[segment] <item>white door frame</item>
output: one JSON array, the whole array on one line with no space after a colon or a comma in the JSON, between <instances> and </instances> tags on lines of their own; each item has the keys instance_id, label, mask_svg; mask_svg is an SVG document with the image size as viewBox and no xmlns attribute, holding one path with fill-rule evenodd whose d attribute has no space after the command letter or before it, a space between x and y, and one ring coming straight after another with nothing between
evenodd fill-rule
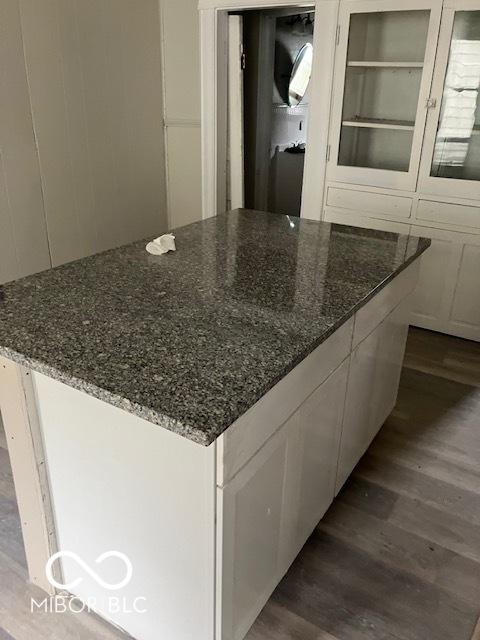
<instances>
[{"instance_id":1,"label":"white door frame","mask_svg":"<svg viewBox=\"0 0 480 640\"><path fill-rule=\"evenodd\" d=\"M314 45L312 84L315 88L311 93L309 109L309 122L305 162L301 216L321 220L326 166L326 158L329 124L339 0L321 0L302 2L293 0L199 0L200 28L202 156L202 218L207 218L224 211L226 203L227 142L228 46L228 11L247 9L265 9L279 7L297 7L314 6L316 14L314 34Z\"/></svg>"},{"instance_id":2,"label":"white door frame","mask_svg":"<svg viewBox=\"0 0 480 640\"><path fill-rule=\"evenodd\" d=\"M230 15L228 19L229 23L228 64L228 81L229 85L228 100L228 154L229 182L230 192L226 195L231 209L242 208L244 204L244 144L243 123L244 117L243 98L244 94L243 81L243 71L241 61L241 57L243 50L243 19L241 15Z\"/></svg>"}]
</instances>

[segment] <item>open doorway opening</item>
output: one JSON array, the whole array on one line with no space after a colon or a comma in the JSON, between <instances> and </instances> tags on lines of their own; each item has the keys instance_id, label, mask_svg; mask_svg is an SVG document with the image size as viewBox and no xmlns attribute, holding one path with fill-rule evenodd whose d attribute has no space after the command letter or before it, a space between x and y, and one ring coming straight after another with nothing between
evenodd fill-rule
<instances>
[{"instance_id":1,"label":"open doorway opening","mask_svg":"<svg viewBox=\"0 0 480 640\"><path fill-rule=\"evenodd\" d=\"M315 13L312 6L263 10L250 10L229 14L229 78L227 202L230 207L244 206L248 208L300 216L309 106L309 83L312 66Z\"/></svg>"}]
</instances>

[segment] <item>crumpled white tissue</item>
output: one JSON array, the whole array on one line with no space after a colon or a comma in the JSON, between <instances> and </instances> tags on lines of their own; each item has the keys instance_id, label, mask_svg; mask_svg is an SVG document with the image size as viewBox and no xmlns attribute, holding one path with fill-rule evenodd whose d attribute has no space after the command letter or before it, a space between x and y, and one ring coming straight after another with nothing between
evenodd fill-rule
<instances>
[{"instance_id":1,"label":"crumpled white tissue","mask_svg":"<svg viewBox=\"0 0 480 640\"><path fill-rule=\"evenodd\" d=\"M146 245L146 249L150 254L157 255L161 255L170 251L176 251L175 236L172 234L165 234L150 242Z\"/></svg>"}]
</instances>

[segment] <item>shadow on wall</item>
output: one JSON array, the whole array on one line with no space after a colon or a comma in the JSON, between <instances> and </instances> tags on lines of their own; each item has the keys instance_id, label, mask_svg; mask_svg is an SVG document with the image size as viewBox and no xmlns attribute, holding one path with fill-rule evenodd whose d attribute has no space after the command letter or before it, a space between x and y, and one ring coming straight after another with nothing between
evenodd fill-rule
<instances>
[{"instance_id":1,"label":"shadow on wall","mask_svg":"<svg viewBox=\"0 0 480 640\"><path fill-rule=\"evenodd\" d=\"M276 40L275 45L275 57L274 80L275 86L284 104L288 104L289 96L289 83L294 61L289 50L288 50L283 42Z\"/></svg>"}]
</instances>

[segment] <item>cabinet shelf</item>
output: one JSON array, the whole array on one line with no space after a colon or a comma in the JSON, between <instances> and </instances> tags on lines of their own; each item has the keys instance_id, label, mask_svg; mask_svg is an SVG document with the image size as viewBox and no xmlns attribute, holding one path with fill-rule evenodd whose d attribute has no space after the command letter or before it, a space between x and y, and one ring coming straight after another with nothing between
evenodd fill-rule
<instances>
[{"instance_id":1,"label":"cabinet shelf","mask_svg":"<svg viewBox=\"0 0 480 640\"><path fill-rule=\"evenodd\" d=\"M383 61L348 61L347 64L348 67L358 67L385 68L414 68L422 69L425 63L421 62L413 62L393 61L389 62Z\"/></svg>"},{"instance_id":2,"label":"cabinet shelf","mask_svg":"<svg viewBox=\"0 0 480 640\"><path fill-rule=\"evenodd\" d=\"M356 118L358 119L346 120L342 121L343 126L364 128L383 129L395 130L410 131L414 130L415 123L410 121L398 120L376 119Z\"/></svg>"}]
</instances>

